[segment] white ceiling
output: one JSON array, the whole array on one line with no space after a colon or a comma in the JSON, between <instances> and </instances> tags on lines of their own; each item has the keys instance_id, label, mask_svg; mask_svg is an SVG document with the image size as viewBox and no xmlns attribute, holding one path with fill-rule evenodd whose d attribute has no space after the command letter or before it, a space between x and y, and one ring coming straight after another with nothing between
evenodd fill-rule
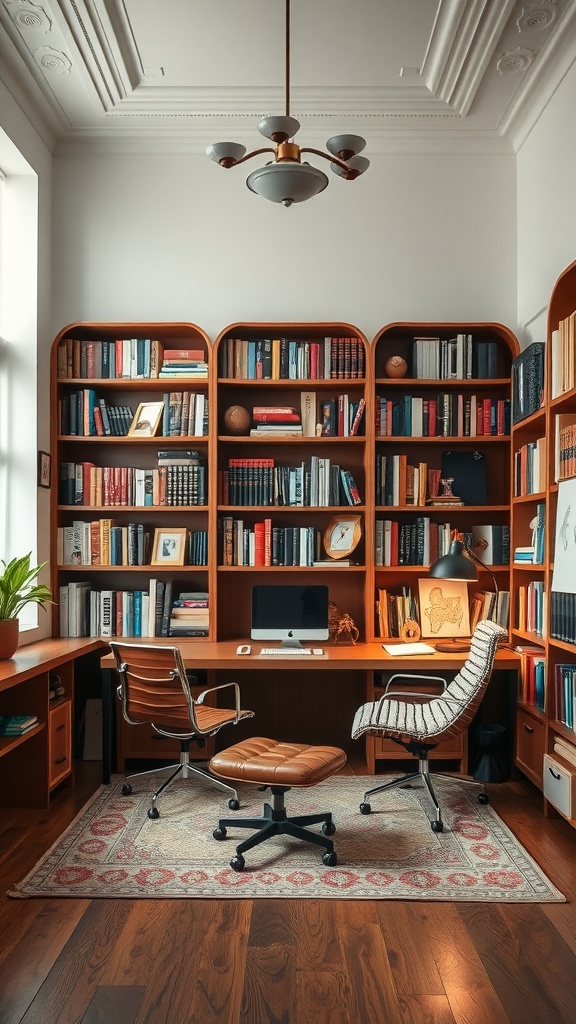
<instances>
[{"instance_id":1,"label":"white ceiling","mask_svg":"<svg viewBox=\"0 0 576 1024\"><path fill-rule=\"evenodd\" d=\"M413 140L441 149L454 143L509 150L519 146L576 57L576 0L291 0L291 113L303 124L298 141L323 142L322 133L358 132L367 138L366 155ZM50 0L0 0L0 62L21 99L42 115L55 147L70 147L90 137L105 146L115 141L178 139L195 149L229 138L253 148L263 143L255 125L261 115L285 113L285 0Z\"/></svg>"}]
</instances>

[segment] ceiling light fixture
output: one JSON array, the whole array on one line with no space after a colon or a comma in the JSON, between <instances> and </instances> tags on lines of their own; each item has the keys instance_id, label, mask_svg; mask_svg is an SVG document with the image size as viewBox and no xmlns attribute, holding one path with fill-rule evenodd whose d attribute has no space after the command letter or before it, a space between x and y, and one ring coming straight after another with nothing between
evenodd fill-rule
<instances>
[{"instance_id":1,"label":"ceiling light fixture","mask_svg":"<svg viewBox=\"0 0 576 1024\"><path fill-rule=\"evenodd\" d=\"M264 117L257 125L259 132L274 143L274 148L266 147L247 153L245 147L236 143L226 142L210 145L206 151L207 155L222 167L229 169L263 153L274 153L274 160L249 174L246 180L248 188L264 198L288 207L295 203L306 201L323 191L329 183L328 177L319 169L300 159L303 153L310 153L328 160L332 171L346 180L353 180L366 171L370 163L368 159L358 155L366 146L365 140L360 136L345 134L330 138L326 144L327 152L307 147L300 147L291 140L300 128L299 122L290 115L290 0L285 0L286 14L285 49L286 72L285 81L285 116Z\"/></svg>"}]
</instances>

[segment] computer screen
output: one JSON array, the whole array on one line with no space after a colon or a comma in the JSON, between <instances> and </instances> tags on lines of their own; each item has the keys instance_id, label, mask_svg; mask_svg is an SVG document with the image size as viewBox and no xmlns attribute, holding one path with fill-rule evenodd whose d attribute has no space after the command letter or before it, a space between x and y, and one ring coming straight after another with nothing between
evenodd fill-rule
<instances>
[{"instance_id":1,"label":"computer screen","mask_svg":"<svg viewBox=\"0 0 576 1024\"><path fill-rule=\"evenodd\" d=\"M314 641L329 639L328 612L329 597L327 585L255 585L252 589L252 605L251 638L255 640L278 641L283 645L300 645L301 641Z\"/></svg>"}]
</instances>

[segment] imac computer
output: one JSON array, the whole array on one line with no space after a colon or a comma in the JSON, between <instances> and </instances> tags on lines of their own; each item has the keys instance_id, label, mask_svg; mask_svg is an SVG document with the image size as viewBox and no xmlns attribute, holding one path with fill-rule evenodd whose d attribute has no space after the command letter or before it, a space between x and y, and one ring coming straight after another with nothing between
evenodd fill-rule
<instances>
[{"instance_id":1,"label":"imac computer","mask_svg":"<svg viewBox=\"0 0 576 1024\"><path fill-rule=\"evenodd\" d=\"M251 639L278 642L285 648L302 648L302 641L320 641L329 639L329 602L328 587L324 585L254 585L252 591Z\"/></svg>"}]
</instances>

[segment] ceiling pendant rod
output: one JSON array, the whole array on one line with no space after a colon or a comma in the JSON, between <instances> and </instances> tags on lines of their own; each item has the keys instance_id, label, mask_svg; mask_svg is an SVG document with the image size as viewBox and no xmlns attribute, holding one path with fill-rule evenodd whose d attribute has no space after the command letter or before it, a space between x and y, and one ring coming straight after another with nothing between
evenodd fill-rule
<instances>
[{"instance_id":1,"label":"ceiling pendant rod","mask_svg":"<svg viewBox=\"0 0 576 1024\"><path fill-rule=\"evenodd\" d=\"M290 117L290 0L286 0L285 25L285 116Z\"/></svg>"}]
</instances>

